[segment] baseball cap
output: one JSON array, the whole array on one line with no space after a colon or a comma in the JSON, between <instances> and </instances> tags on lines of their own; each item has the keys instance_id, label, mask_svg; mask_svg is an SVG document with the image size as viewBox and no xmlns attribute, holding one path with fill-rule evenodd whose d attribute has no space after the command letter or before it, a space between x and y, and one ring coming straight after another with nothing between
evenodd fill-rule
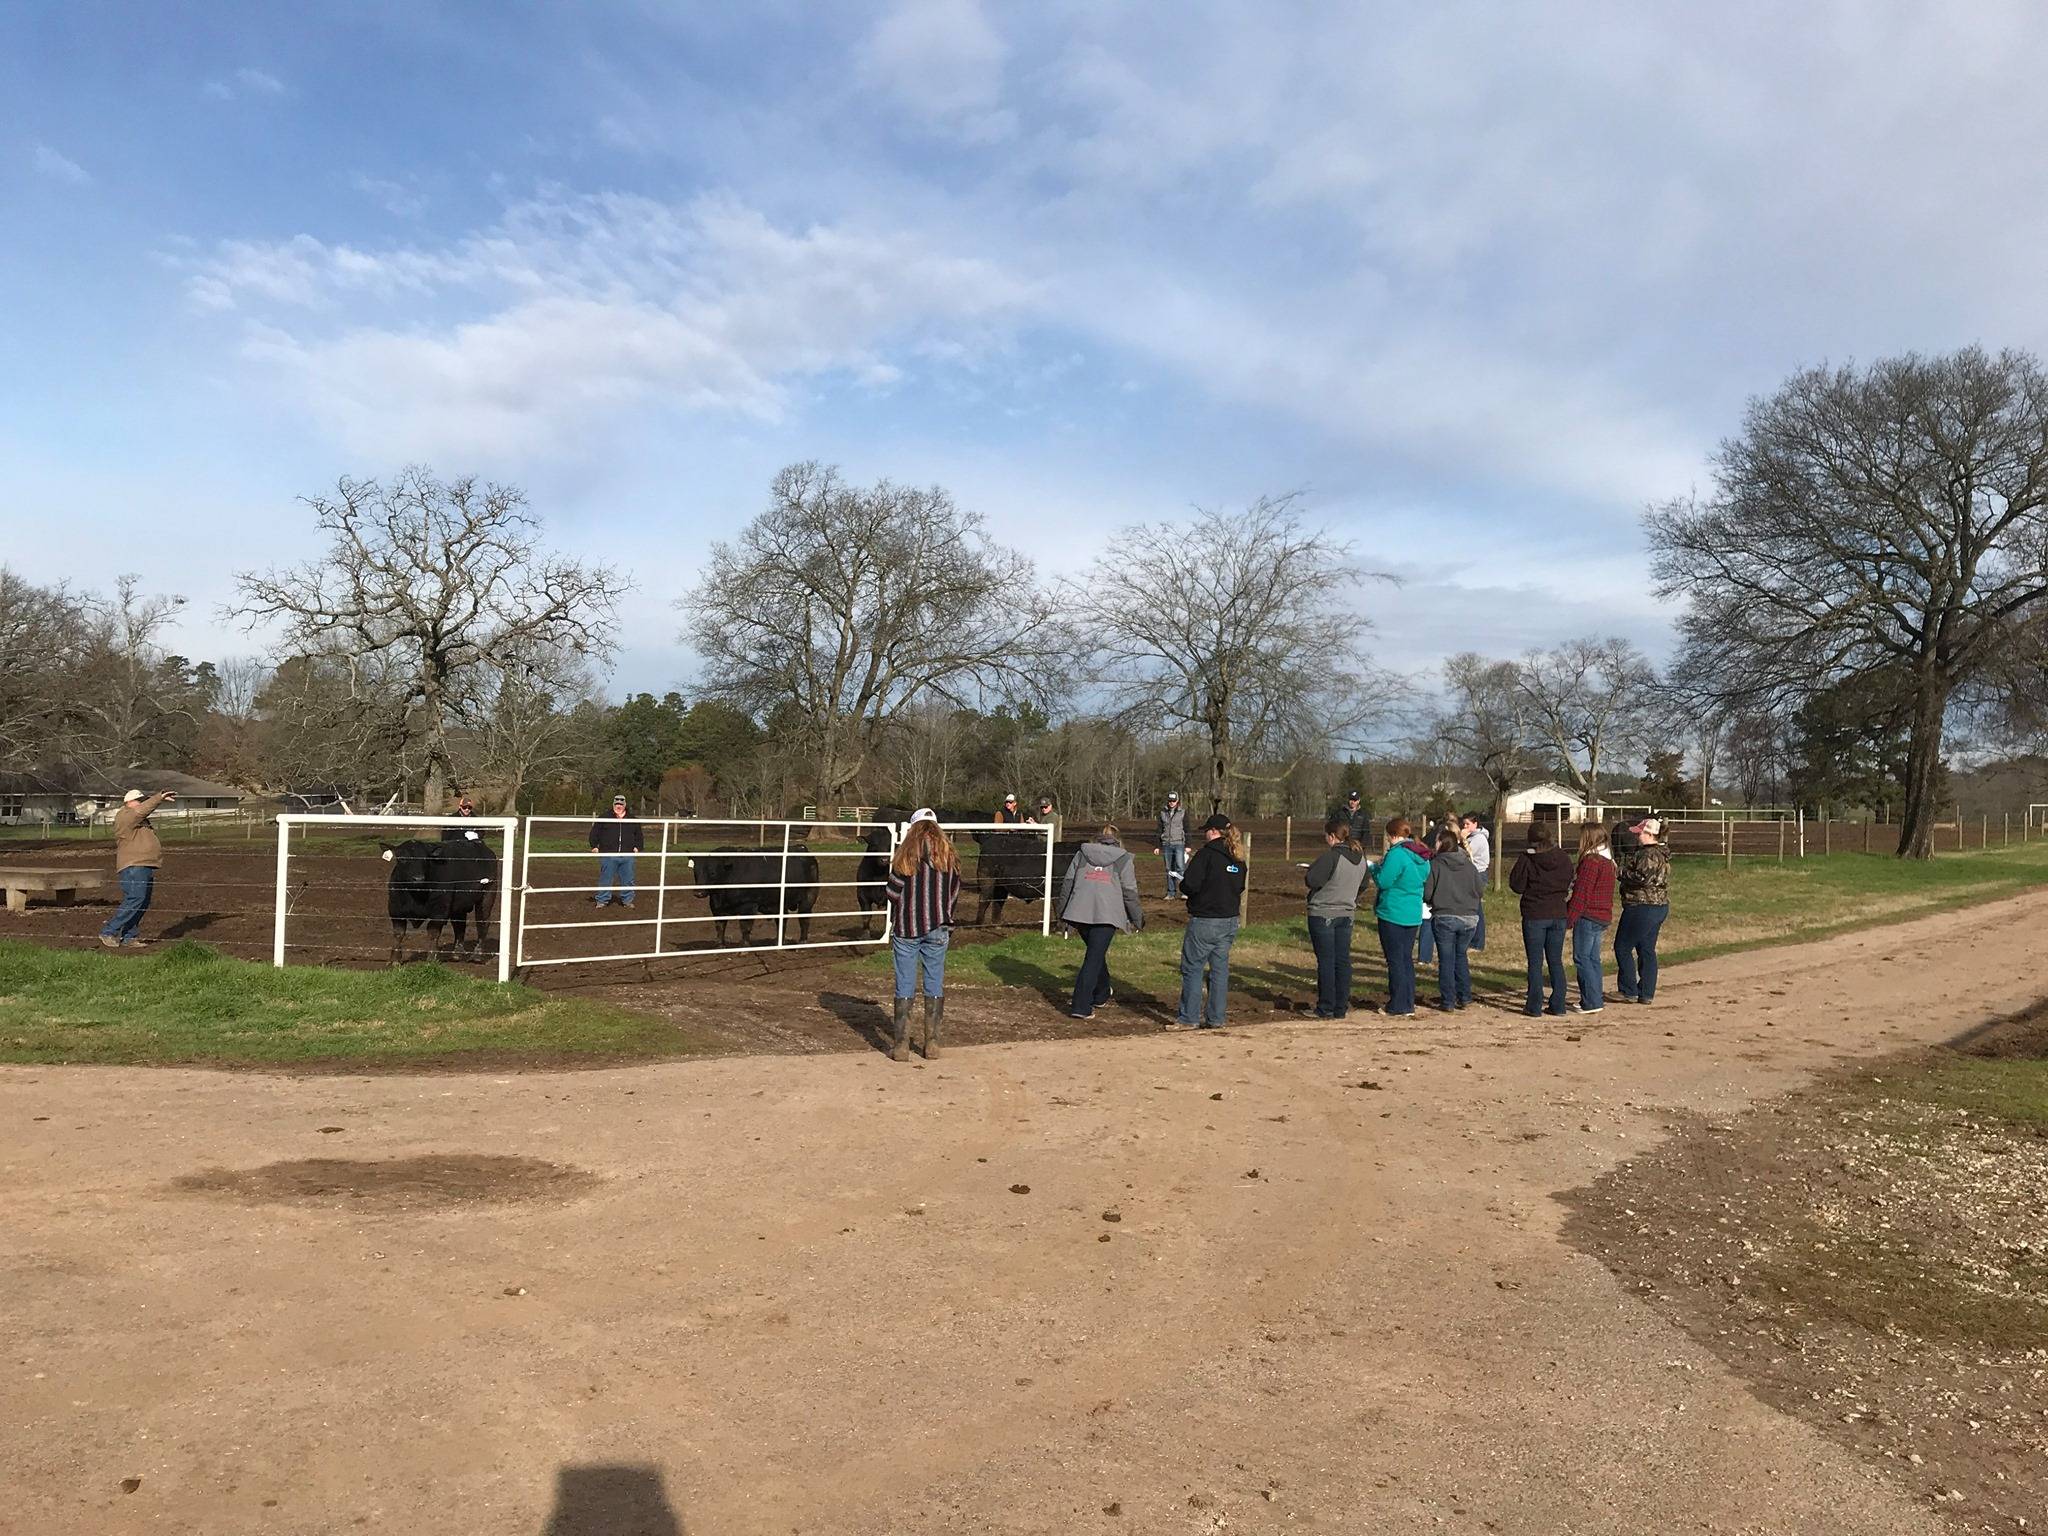
<instances>
[{"instance_id":1,"label":"baseball cap","mask_svg":"<svg viewBox=\"0 0 2048 1536\"><path fill-rule=\"evenodd\" d=\"M623 794L615 794L612 800L612 804L616 806L624 805L627 803L626 798Z\"/></svg>"},{"instance_id":2,"label":"baseball cap","mask_svg":"<svg viewBox=\"0 0 2048 1536\"><path fill-rule=\"evenodd\" d=\"M1361 791L1354 789L1348 792L1346 798L1350 800L1356 800L1361 799Z\"/></svg>"},{"instance_id":3,"label":"baseball cap","mask_svg":"<svg viewBox=\"0 0 2048 1536\"><path fill-rule=\"evenodd\" d=\"M1661 819L1653 816L1645 818L1637 824L1640 829L1649 833L1654 836L1661 835L1662 825Z\"/></svg>"},{"instance_id":4,"label":"baseball cap","mask_svg":"<svg viewBox=\"0 0 2048 1536\"><path fill-rule=\"evenodd\" d=\"M123 803L130 803L145 798L144 792L138 789L131 788L124 793Z\"/></svg>"},{"instance_id":5,"label":"baseball cap","mask_svg":"<svg viewBox=\"0 0 2048 1536\"><path fill-rule=\"evenodd\" d=\"M936 813L933 809L928 807L916 809L911 815L907 825L914 825L920 822L928 821L936 824L938 820Z\"/></svg>"},{"instance_id":6,"label":"baseball cap","mask_svg":"<svg viewBox=\"0 0 2048 1536\"><path fill-rule=\"evenodd\" d=\"M1202 825L1203 830L1210 830L1223 831L1231 828L1232 824L1229 818L1223 814L1219 813L1211 816Z\"/></svg>"},{"instance_id":7,"label":"baseball cap","mask_svg":"<svg viewBox=\"0 0 2048 1536\"><path fill-rule=\"evenodd\" d=\"M1178 801L1181 797L1178 791L1174 791L1169 793L1168 799L1171 801Z\"/></svg>"},{"instance_id":8,"label":"baseball cap","mask_svg":"<svg viewBox=\"0 0 2048 1536\"><path fill-rule=\"evenodd\" d=\"M1014 792L1005 795L1004 799L1005 803L1014 802L1018 798Z\"/></svg>"}]
</instances>

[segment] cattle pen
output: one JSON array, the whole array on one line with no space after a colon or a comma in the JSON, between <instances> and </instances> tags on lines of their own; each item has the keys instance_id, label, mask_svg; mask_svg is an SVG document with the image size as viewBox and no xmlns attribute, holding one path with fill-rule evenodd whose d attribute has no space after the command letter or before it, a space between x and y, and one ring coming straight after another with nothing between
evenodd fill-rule
<instances>
[{"instance_id":1,"label":"cattle pen","mask_svg":"<svg viewBox=\"0 0 2048 1536\"><path fill-rule=\"evenodd\" d=\"M316 827L342 827L356 834L381 832L388 828L438 829L444 834L453 829L479 838L486 829L494 830L504 838L504 854L497 864L501 871L509 867L520 825L518 817L502 817L398 815L360 816L317 813L281 813L275 818L278 829L272 966L283 969L287 960L289 916L293 905L290 866L293 828L309 831ZM501 939L506 910L499 908L500 938L497 948L497 979L502 983L511 980L510 949ZM486 928L479 926L479 944L485 941ZM502 882L493 897L504 898Z\"/></svg>"}]
</instances>

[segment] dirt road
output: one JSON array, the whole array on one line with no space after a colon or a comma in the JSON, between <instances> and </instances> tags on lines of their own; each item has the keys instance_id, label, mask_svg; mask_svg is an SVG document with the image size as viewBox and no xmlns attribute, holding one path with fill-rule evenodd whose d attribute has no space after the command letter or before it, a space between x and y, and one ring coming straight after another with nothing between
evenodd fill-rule
<instances>
[{"instance_id":1,"label":"dirt road","mask_svg":"<svg viewBox=\"0 0 2048 1536\"><path fill-rule=\"evenodd\" d=\"M1865 935L1672 970L1656 1006L1559 1021L1486 1011L1457 1020L1261 1023L1213 1037L1181 1034L981 1047L908 1068L869 1054L740 1059L558 1075L332 1078L103 1069L0 1068L0 1388L1 1528L42 1533L489 1533L1458 1531L1906 1533L1939 1528L1907 1490L1770 1408L1561 1240L1559 1195L1648 1145L1683 1113L1728 1114L1841 1060L1947 1036L2048 994L2044 895Z\"/></svg>"}]
</instances>

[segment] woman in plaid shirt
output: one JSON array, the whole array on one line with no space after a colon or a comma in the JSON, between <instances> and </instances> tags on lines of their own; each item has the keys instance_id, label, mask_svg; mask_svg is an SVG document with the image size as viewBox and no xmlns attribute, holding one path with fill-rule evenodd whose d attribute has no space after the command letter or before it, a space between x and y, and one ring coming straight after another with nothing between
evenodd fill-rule
<instances>
[{"instance_id":1,"label":"woman in plaid shirt","mask_svg":"<svg viewBox=\"0 0 2048 1536\"><path fill-rule=\"evenodd\" d=\"M1613 919L1617 874L1610 847L1610 835L1606 827L1592 824L1582 831L1573 886L1567 903L1566 916L1579 992L1578 1013L1595 1013L1603 1010L1602 945L1605 931Z\"/></svg>"},{"instance_id":2,"label":"woman in plaid shirt","mask_svg":"<svg viewBox=\"0 0 2048 1536\"><path fill-rule=\"evenodd\" d=\"M930 809L919 809L912 816L894 854L886 880L886 897L890 909L895 988L890 1059L901 1062L909 1059L908 1031L911 1001L917 995L919 968L923 974L926 1059L936 1059L941 1053L940 1039L944 1012L944 963L961 882L957 852Z\"/></svg>"}]
</instances>

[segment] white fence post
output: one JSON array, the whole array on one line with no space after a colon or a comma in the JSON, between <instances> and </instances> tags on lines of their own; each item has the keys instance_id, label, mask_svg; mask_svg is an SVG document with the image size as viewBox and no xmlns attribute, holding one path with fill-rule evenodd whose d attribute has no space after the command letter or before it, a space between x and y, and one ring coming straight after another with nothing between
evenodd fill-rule
<instances>
[{"instance_id":1,"label":"white fence post","mask_svg":"<svg viewBox=\"0 0 2048 1536\"><path fill-rule=\"evenodd\" d=\"M273 962L275 968L284 968L286 949L288 852L289 825L281 816L278 821L278 840L276 864L276 907L274 923Z\"/></svg>"},{"instance_id":2,"label":"white fence post","mask_svg":"<svg viewBox=\"0 0 2048 1536\"><path fill-rule=\"evenodd\" d=\"M779 867L776 948L785 948L785 932L787 921L787 882L791 835L791 824L785 823L782 830L782 843Z\"/></svg>"},{"instance_id":3,"label":"white fence post","mask_svg":"<svg viewBox=\"0 0 2048 1536\"><path fill-rule=\"evenodd\" d=\"M1054 844L1054 826L1046 825L1046 845L1044 863L1044 891L1042 907L1041 937L1049 937L1052 929Z\"/></svg>"},{"instance_id":4,"label":"white fence post","mask_svg":"<svg viewBox=\"0 0 2048 1536\"><path fill-rule=\"evenodd\" d=\"M665 818L661 823L661 841L658 856L658 881L655 926L655 950L658 955L663 951L663 932L665 920L665 904L668 876L669 844L671 825Z\"/></svg>"}]
</instances>

